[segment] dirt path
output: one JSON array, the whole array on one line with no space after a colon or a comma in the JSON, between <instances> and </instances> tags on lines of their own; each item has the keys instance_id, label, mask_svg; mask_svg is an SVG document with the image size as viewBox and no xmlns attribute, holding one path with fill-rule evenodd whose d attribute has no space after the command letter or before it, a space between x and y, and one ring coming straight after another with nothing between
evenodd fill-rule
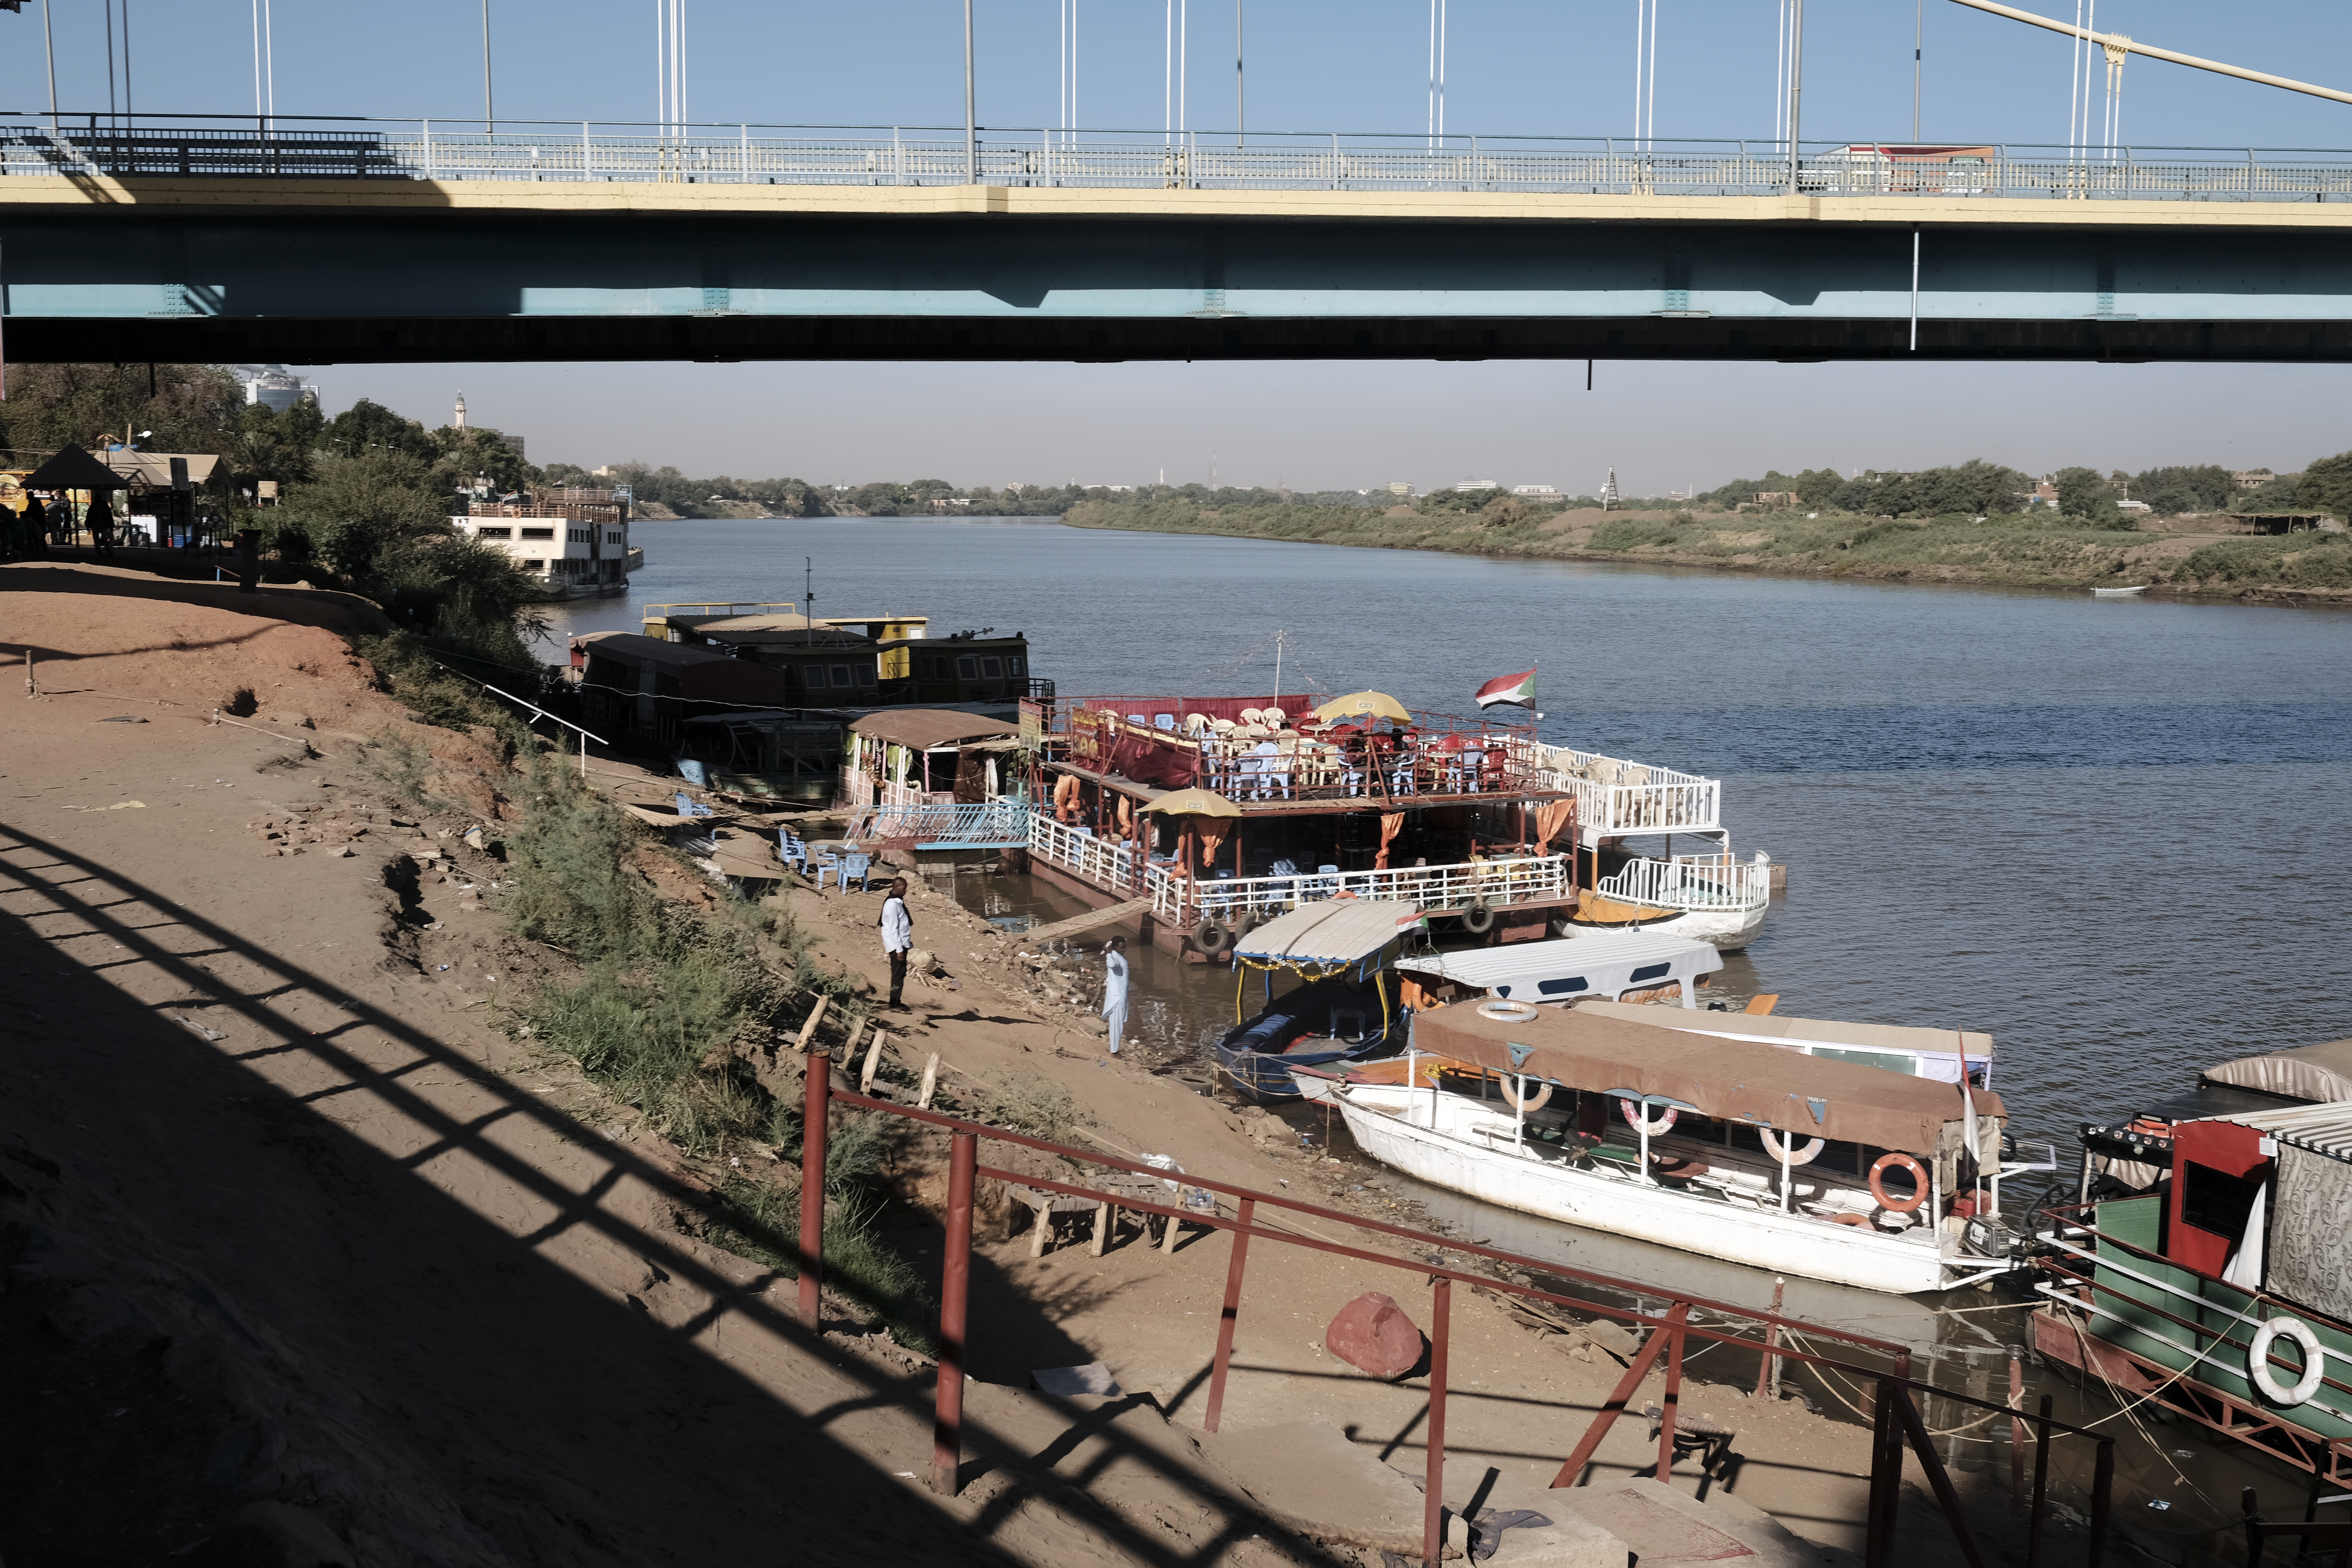
<instances>
[{"instance_id":1,"label":"dirt path","mask_svg":"<svg viewBox=\"0 0 2352 1568\"><path fill-rule=\"evenodd\" d=\"M86 580L61 593L0 567L0 648L38 646L45 697L0 680L0 1553L10 1564L279 1561L387 1563L1017 1561L1035 1564L1367 1562L1283 1534L1194 1443L1231 1243L1202 1231L1167 1255L1129 1233L1099 1260L1076 1241L1039 1257L992 1230L974 1270L971 1427L960 1497L929 1493L930 1369L910 1354L845 1328L814 1340L792 1320L793 1285L688 1233L699 1177L572 1074L543 1066L488 1025L498 1005L563 961L504 933L495 909L499 866L465 845L462 830L500 810L495 765L470 739L411 724L347 655L345 607L106 596ZM1028 1073L1067 1086L1109 1149L1173 1154L1190 1172L1342 1205L1359 1199L1274 1120L1238 1114L1171 1079L1107 1059L1072 1010L1042 1004L986 924L928 890L915 897L918 939L948 967L893 1042L976 1080ZM1325 1420L1399 1468L1420 1469L1426 1389L1365 1380L1320 1350L1324 1323L1351 1296L1381 1289L1426 1321L1420 1276L1262 1242L1251 1256L1224 1428ZM1489 1470L1546 1481L1619 1370L1607 1355L1537 1339L1486 1300L1456 1292L1448 1500L1465 1502ZM1697 1388L1685 1405L1739 1430L1737 1496L1832 1546L1857 1541L1861 1432L1722 1389ZM823 963L877 982L876 893L789 896ZM478 780L477 818L409 805L362 740L392 731ZM1111 1417L1022 1392L1033 1368L1105 1361L1133 1399ZM1633 1420L1604 1445L1597 1476L1633 1475L1655 1458ZM918 1208L895 1237L933 1279L940 1233ZM1921 1562L1949 1554L1918 1497L1906 1510ZM257 693L249 729L209 722L225 689ZM913 1146L902 1167L918 1197L937 1198L934 1158Z\"/></svg>"}]
</instances>

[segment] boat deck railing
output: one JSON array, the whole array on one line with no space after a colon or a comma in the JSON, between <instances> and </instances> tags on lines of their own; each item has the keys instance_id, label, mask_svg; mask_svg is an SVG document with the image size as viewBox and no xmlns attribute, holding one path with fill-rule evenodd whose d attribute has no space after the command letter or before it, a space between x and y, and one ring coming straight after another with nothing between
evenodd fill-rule
<instances>
[{"instance_id":1,"label":"boat deck railing","mask_svg":"<svg viewBox=\"0 0 2352 1568\"><path fill-rule=\"evenodd\" d=\"M891 803L852 812L843 836L853 841L912 840L918 849L964 849L1024 847L1029 844L1028 805L1020 799L981 803Z\"/></svg>"},{"instance_id":2,"label":"boat deck railing","mask_svg":"<svg viewBox=\"0 0 2352 1568\"><path fill-rule=\"evenodd\" d=\"M1538 744L1528 771L1542 789L1570 795L1578 801L1580 831L1587 843L1600 837L1636 834L1714 831L1721 826L1721 786L1719 781L1567 747Z\"/></svg>"},{"instance_id":3,"label":"boat deck railing","mask_svg":"<svg viewBox=\"0 0 2352 1568\"><path fill-rule=\"evenodd\" d=\"M1626 904L1687 910L1750 912L1769 906L1770 866L1738 859L1727 855L1679 857L1670 859L1638 858L1627 862L1617 873L1599 879L1595 889L1601 895Z\"/></svg>"},{"instance_id":4,"label":"boat deck railing","mask_svg":"<svg viewBox=\"0 0 2352 1568\"><path fill-rule=\"evenodd\" d=\"M1669 1482L1675 1467L1678 1413L1689 1343L1737 1345L1758 1355L1757 1398L1778 1387L1783 1368L1815 1367L1864 1392L1871 1426L1863 1556L1866 1568L1892 1568L1907 1448L1916 1458L1955 1547L1973 1568L1988 1562L1920 1406L1930 1396L2009 1420L2011 1506L2021 1517L2026 1561L2039 1561L2049 1505L2050 1453L2062 1434L2095 1443L2083 1562L2102 1568L2110 1531L2116 1437L2053 1418L2049 1395L2029 1413L2020 1394L2000 1404L1913 1379L1911 1350L1900 1344L1655 1286L1647 1286L1310 1204L1298 1198L1065 1145L926 1108L881 1098L834 1089L831 1053L818 1048L804 1073L800 1226L797 1238L772 1237L797 1276L800 1322L812 1336L823 1331L828 1131L834 1104L910 1122L909 1132L948 1135L948 1183L939 1314L931 1489L954 1497L962 1482L964 1378L975 1322L969 1310L976 1187L981 1178L1018 1184L1095 1207L1102 1242L1115 1241L1118 1214L1161 1221L1166 1249L1176 1251L1186 1224L1231 1237L1224 1293L1209 1364L1202 1426L1220 1430L1253 1242L1276 1247L1280 1260L1304 1249L1420 1278L1430 1289L1423 1563L1440 1563L1448 1507L1445 1475L1453 1289L1465 1285L1536 1314L1557 1310L1621 1321L1645 1333L1612 1394L1595 1414L1550 1482L1555 1489L1580 1485L1614 1424L1653 1373L1663 1370L1654 1479ZM1045 1178L981 1163L982 1143L1016 1145L1066 1163L1072 1180ZM1538 1289L1535 1279L1597 1288L1591 1299Z\"/></svg>"},{"instance_id":5,"label":"boat deck railing","mask_svg":"<svg viewBox=\"0 0 2352 1568\"><path fill-rule=\"evenodd\" d=\"M1230 923L1244 915L1267 917L1312 902L1343 897L1412 903L1431 913L1460 911L1483 900L1489 907L1573 898L1568 856L1552 854L1442 865L1243 879L1221 878L1192 883L1196 918L1214 918ZM1167 891L1171 897L1181 891L1181 879L1171 874ZM1161 889L1154 889L1156 905Z\"/></svg>"}]
</instances>

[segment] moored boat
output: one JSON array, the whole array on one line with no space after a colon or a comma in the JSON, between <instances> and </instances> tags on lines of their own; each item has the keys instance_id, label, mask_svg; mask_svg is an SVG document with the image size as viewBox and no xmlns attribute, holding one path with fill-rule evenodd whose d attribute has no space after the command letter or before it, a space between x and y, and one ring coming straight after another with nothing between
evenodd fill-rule
<instances>
[{"instance_id":1,"label":"moored boat","mask_svg":"<svg viewBox=\"0 0 2352 1568\"><path fill-rule=\"evenodd\" d=\"M1290 1069L1297 1067L1321 1068L1374 1059L1402 1048L1410 1018L1399 1005L1397 977L1392 968L1402 931L1418 927L1419 910L1410 905L1338 899L1302 907L1253 930L1236 948L1236 1026L1213 1047L1218 1066L1239 1090L1260 1101L1298 1099L1302 1087ZM1239 1016L1253 975L1264 982L1264 1005L1250 1018ZM1276 997L1276 974L1297 976L1303 983Z\"/></svg>"},{"instance_id":2,"label":"moored boat","mask_svg":"<svg viewBox=\"0 0 2352 1568\"><path fill-rule=\"evenodd\" d=\"M1331 1095L1360 1149L1402 1173L1514 1210L1772 1270L1896 1294L1947 1289L2016 1268L2021 1245L2001 1220L2001 1104L1994 1095L1829 1058L1806 1058L1759 1042L1723 1039L1590 1012L1496 999L1417 1014L1406 1058L1351 1071Z\"/></svg>"},{"instance_id":3,"label":"moored boat","mask_svg":"<svg viewBox=\"0 0 2352 1568\"><path fill-rule=\"evenodd\" d=\"M1696 988L1724 966L1720 951L1710 943L1652 932L1606 931L1567 939L1414 955L1400 959L1397 967L1421 994L1407 1000L1445 1002L1479 994L1559 1006L1590 997L1633 1002L1672 994L1685 1009L1696 1007Z\"/></svg>"},{"instance_id":4,"label":"moored boat","mask_svg":"<svg viewBox=\"0 0 2352 1568\"><path fill-rule=\"evenodd\" d=\"M2226 1062L2203 1071L2197 1100L2110 1125L2084 1124L2077 1202L2049 1211L2037 1289L2049 1302L2033 1315L2036 1347L2047 1359L2098 1376L2123 1398L2150 1401L2341 1489L2352 1484L2352 1268L2346 1237L2352 1230L2352 1039Z\"/></svg>"},{"instance_id":5,"label":"moored boat","mask_svg":"<svg viewBox=\"0 0 2352 1568\"><path fill-rule=\"evenodd\" d=\"M2095 597L2117 598L2137 596L2147 592L2147 584L2140 584L2120 587L2093 587L2092 592Z\"/></svg>"}]
</instances>

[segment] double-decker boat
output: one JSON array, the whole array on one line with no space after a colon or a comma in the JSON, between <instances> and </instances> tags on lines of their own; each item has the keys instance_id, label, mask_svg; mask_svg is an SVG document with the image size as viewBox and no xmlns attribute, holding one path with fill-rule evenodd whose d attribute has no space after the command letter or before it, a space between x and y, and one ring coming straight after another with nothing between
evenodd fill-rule
<instances>
[{"instance_id":1,"label":"double-decker boat","mask_svg":"<svg viewBox=\"0 0 2352 1568\"><path fill-rule=\"evenodd\" d=\"M2021 1168L2002 1163L2004 1107L1991 1091L1756 1041L1720 1037L1666 1024L1724 1016L1668 1006L1553 1009L1499 997L1418 1013L1405 1057L1346 1070L1330 1094L1360 1148L1410 1176L1525 1213L1785 1273L1897 1294L1948 1289L2016 1268L2022 1243L2001 1220L2001 1184Z\"/></svg>"},{"instance_id":2,"label":"double-decker boat","mask_svg":"<svg viewBox=\"0 0 2352 1568\"><path fill-rule=\"evenodd\" d=\"M1769 900L1769 865L1732 856L1721 819L1719 782L1539 742L1532 721L1407 712L1387 699L1387 719L1320 717L1304 695L1265 697L1112 696L1034 699L1021 704L1021 744L1031 761L1028 870L1101 908L1135 900L1139 931L1167 952L1220 960L1255 925L1307 904L1342 897L1416 906L1444 934L1510 942L1616 926L1694 937L1729 951L1744 947L1759 928ZM1168 814L1159 802L1194 790L1217 805L1213 813Z\"/></svg>"},{"instance_id":3,"label":"double-decker boat","mask_svg":"<svg viewBox=\"0 0 2352 1568\"><path fill-rule=\"evenodd\" d=\"M2034 1314L2035 1346L2046 1358L2103 1380L2121 1399L2150 1401L2314 1476L2329 1490L2352 1489L2352 1039L2242 1058L2206 1069L2196 1095L2115 1124L2084 1124L2077 1201L2048 1211L2037 1289L2049 1302Z\"/></svg>"}]
</instances>

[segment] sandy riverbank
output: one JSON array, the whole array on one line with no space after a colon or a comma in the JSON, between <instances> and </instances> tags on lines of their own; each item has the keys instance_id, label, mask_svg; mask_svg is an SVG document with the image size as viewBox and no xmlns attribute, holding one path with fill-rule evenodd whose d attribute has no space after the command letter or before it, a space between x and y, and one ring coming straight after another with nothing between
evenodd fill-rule
<instances>
[{"instance_id":1,"label":"sandy riverbank","mask_svg":"<svg viewBox=\"0 0 2352 1568\"><path fill-rule=\"evenodd\" d=\"M1124 1230L1101 1258L1074 1237L1034 1258L995 1214L975 1258L966 1485L953 1500L929 1493L930 1368L843 1300L816 1337L792 1320L792 1282L709 1241L711 1189L772 1158L750 1146L691 1157L566 1060L516 1035L519 1005L581 972L570 955L509 931L498 841L530 807L501 734L418 724L350 644L380 625L365 605L292 591L253 596L85 568L0 567L5 837L0 839L0 1396L18 1416L0 1437L0 1555L11 1563L192 1562L506 1563L905 1562L1380 1563L1377 1550L1284 1522L1274 1495L1316 1479L1234 1460L1199 1433L1230 1240L1195 1230L1171 1254ZM902 1075L934 1054L967 1093L1043 1083L1067 1092L1101 1148L1173 1155L1190 1172L1388 1219L1407 1213L1259 1113L1240 1111L1135 1063L1108 1060L1067 971L1042 970L944 891L917 890L918 942L939 960L911 1016L883 1016ZM1360 1292L1387 1290L1425 1323L1429 1293L1415 1273L1267 1243L1252 1251L1223 1434L1310 1422L1398 1469L1421 1469L1426 1384L1372 1382L1322 1350L1325 1323ZM1455 1296L1446 1498L1540 1496L1620 1371L1607 1335L1538 1334L1494 1300ZM1797 1534L1764 1560L1822 1562L1860 1544L1864 1432L1803 1407L1702 1382L1682 1405L1734 1431L1732 1471L1673 1478L1732 1537L1755 1536L1759 1508ZM875 893L781 894L800 960L842 998L812 1043L837 1047L882 981ZM882 1235L936 1289L942 1183L935 1139L908 1135L890 1147ZM780 1104L797 1101L805 992L745 1038L740 1060ZM647 832L629 853L677 917L709 915L719 895L660 855ZM1126 1392L1116 1401L1056 1401L1025 1391L1031 1369L1103 1361ZM1905 1562L1958 1560L1930 1501L1906 1495ZM1646 1472L1655 1447L1630 1419L1600 1449L1594 1484ZM41 695L21 696L14 658L33 646ZM1437 1238L1369 1248L1408 1258L1444 1252ZM599 764L600 789L642 788L620 764Z\"/></svg>"}]
</instances>

